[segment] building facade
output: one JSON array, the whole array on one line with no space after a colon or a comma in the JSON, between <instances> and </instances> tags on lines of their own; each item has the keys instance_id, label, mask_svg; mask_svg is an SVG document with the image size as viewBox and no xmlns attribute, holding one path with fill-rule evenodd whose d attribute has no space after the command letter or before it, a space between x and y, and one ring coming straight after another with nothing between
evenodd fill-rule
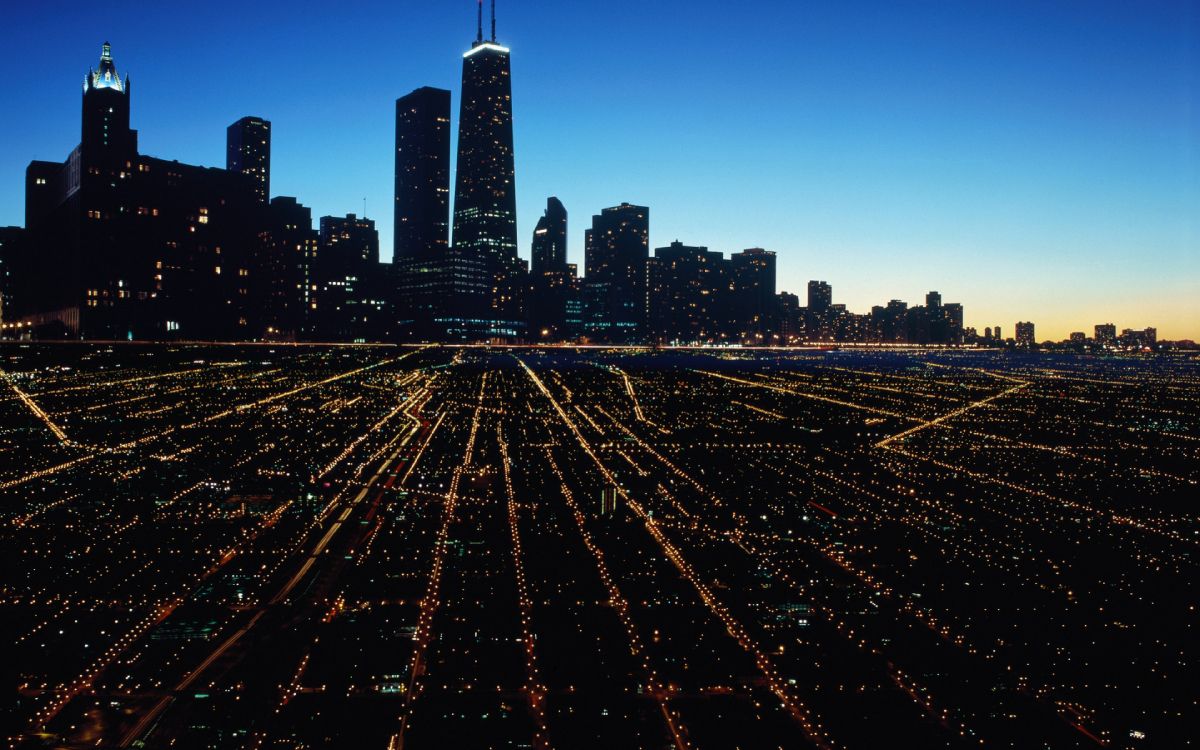
<instances>
[{"instance_id":1,"label":"building facade","mask_svg":"<svg viewBox=\"0 0 1200 750\"><path fill-rule=\"evenodd\" d=\"M649 208L623 203L619 206L603 209L600 214L593 216L592 226L585 233L585 333L596 340L615 342L634 342L642 340L646 331L647 317L649 238Z\"/></svg>"},{"instance_id":2,"label":"building facade","mask_svg":"<svg viewBox=\"0 0 1200 750\"><path fill-rule=\"evenodd\" d=\"M393 262L405 259L425 259L442 255L449 246L450 125L451 91L423 86L396 101L394 228Z\"/></svg>"},{"instance_id":3,"label":"building facade","mask_svg":"<svg viewBox=\"0 0 1200 750\"><path fill-rule=\"evenodd\" d=\"M254 193L260 203L267 204L270 199L271 154L271 123L263 118L248 116L240 119L227 128L226 149L226 167L227 171L249 175L254 181Z\"/></svg>"}]
</instances>

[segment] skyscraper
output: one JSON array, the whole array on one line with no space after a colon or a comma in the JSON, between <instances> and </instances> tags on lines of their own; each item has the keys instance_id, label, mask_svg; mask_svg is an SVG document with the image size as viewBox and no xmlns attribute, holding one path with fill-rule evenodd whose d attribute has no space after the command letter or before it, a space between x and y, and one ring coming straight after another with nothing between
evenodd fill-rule
<instances>
[{"instance_id":1,"label":"skyscraper","mask_svg":"<svg viewBox=\"0 0 1200 750\"><path fill-rule=\"evenodd\" d=\"M450 110L452 94L447 90L423 86L396 101L394 242L393 261L441 255L449 245Z\"/></svg>"},{"instance_id":2,"label":"skyscraper","mask_svg":"<svg viewBox=\"0 0 1200 750\"><path fill-rule=\"evenodd\" d=\"M754 248L731 254L729 263L730 267L732 328L731 332L735 337L754 343L769 343L766 339L774 328L776 273L776 257L774 252L758 248Z\"/></svg>"},{"instance_id":3,"label":"skyscraper","mask_svg":"<svg viewBox=\"0 0 1200 750\"><path fill-rule=\"evenodd\" d=\"M554 196L547 199L547 207L544 215L539 221L535 229L532 247L532 272L535 276L550 272L565 271L567 264L567 212L560 200Z\"/></svg>"},{"instance_id":4,"label":"skyscraper","mask_svg":"<svg viewBox=\"0 0 1200 750\"><path fill-rule=\"evenodd\" d=\"M670 343L695 343L719 340L723 329L728 327L728 303L730 283L729 265L720 252L709 251L706 247L687 246L676 240L670 246L656 249L649 265L649 305L648 316L649 332L655 341Z\"/></svg>"},{"instance_id":5,"label":"skyscraper","mask_svg":"<svg viewBox=\"0 0 1200 750\"><path fill-rule=\"evenodd\" d=\"M456 249L466 256L484 260L492 276L492 297L482 309L504 318L512 313L500 299L517 266L517 239L511 84L509 49L496 44L494 2L490 40L483 39L482 4L480 0L477 39L463 58L462 84L454 210L453 241Z\"/></svg>"},{"instance_id":6,"label":"skyscraper","mask_svg":"<svg viewBox=\"0 0 1200 750\"><path fill-rule=\"evenodd\" d=\"M271 123L261 118L249 116L242 118L227 128L227 149L226 170L251 176L255 181L255 194L259 202L265 204L270 201L271 133Z\"/></svg>"},{"instance_id":7,"label":"skyscraper","mask_svg":"<svg viewBox=\"0 0 1200 750\"><path fill-rule=\"evenodd\" d=\"M107 41L102 44L101 58L96 70L89 70L84 83L81 142L79 146L85 158L94 163L103 160L121 160L137 151L137 133L130 128L131 88L128 76L122 81L112 56L111 46Z\"/></svg>"},{"instance_id":8,"label":"skyscraper","mask_svg":"<svg viewBox=\"0 0 1200 750\"><path fill-rule=\"evenodd\" d=\"M831 285L824 281L810 280L808 284L807 297L807 307L805 311L805 321L806 337L810 340L833 340L834 332L837 313L832 304L832 290Z\"/></svg>"},{"instance_id":9,"label":"skyscraper","mask_svg":"<svg viewBox=\"0 0 1200 750\"><path fill-rule=\"evenodd\" d=\"M593 218L592 227L585 232L586 324L587 332L598 339L619 342L637 340L644 332L647 307L647 281L649 250L649 208L623 203L618 207L607 208Z\"/></svg>"},{"instance_id":10,"label":"skyscraper","mask_svg":"<svg viewBox=\"0 0 1200 750\"><path fill-rule=\"evenodd\" d=\"M318 298L315 274L319 244L319 233L313 229L311 210L292 197L277 196L271 200L267 213L266 230L260 233L261 248L256 255L259 265L257 272L261 284L257 296L263 304L262 321L263 335L268 338L290 340L303 339L311 334L318 311Z\"/></svg>"},{"instance_id":11,"label":"skyscraper","mask_svg":"<svg viewBox=\"0 0 1200 750\"><path fill-rule=\"evenodd\" d=\"M576 332L568 324L568 309L572 302L578 302L578 280L567 262L567 210L557 198L549 197L545 213L536 226L532 242L532 267L530 275L528 307L531 340L567 339Z\"/></svg>"},{"instance_id":12,"label":"skyscraper","mask_svg":"<svg viewBox=\"0 0 1200 750\"><path fill-rule=\"evenodd\" d=\"M815 313L823 313L832 305L832 292L831 287L827 282L813 280L808 283L807 307L809 311Z\"/></svg>"},{"instance_id":13,"label":"skyscraper","mask_svg":"<svg viewBox=\"0 0 1200 750\"><path fill-rule=\"evenodd\" d=\"M1117 339L1117 330L1115 324L1110 323L1096 325L1094 329L1094 337L1097 344L1103 346L1109 346L1115 344Z\"/></svg>"},{"instance_id":14,"label":"skyscraper","mask_svg":"<svg viewBox=\"0 0 1200 750\"><path fill-rule=\"evenodd\" d=\"M1035 332L1035 324L1032 322L1017 322L1015 327L1016 332L1015 336L1017 345L1024 347L1031 347L1036 343Z\"/></svg>"},{"instance_id":15,"label":"skyscraper","mask_svg":"<svg viewBox=\"0 0 1200 750\"><path fill-rule=\"evenodd\" d=\"M384 333L384 289L381 283L379 258L380 254L378 233L373 220L348 213L346 217L324 216L319 219L319 245L314 276L319 309L314 333L319 340L342 341L379 340Z\"/></svg>"}]
</instances>

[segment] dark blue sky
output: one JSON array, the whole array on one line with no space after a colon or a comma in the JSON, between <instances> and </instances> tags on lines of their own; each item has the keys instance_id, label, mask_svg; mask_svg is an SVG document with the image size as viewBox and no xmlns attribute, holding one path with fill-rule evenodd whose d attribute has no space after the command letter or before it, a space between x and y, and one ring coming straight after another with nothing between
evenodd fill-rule
<instances>
[{"instance_id":1,"label":"dark blue sky","mask_svg":"<svg viewBox=\"0 0 1200 750\"><path fill-rule=\"evenodd\" d=\"M559 195L571 214L571 259L582 263L582 233L594 211L625 200L650 205L653 246L677 240L727 251L760 245L779 252L780 288L800 293L810 277L831 281L836 300L860 312L896 296L916 303L929 288L967 305L967 324L980 327L1032 318L1045 338L1109 321L1131 328L1157 324L1165 337L1200 336L1200 0L880 2L679 2L675 0L538 2L499 1L499 40L512 48L521 254L548 195ZM386 259L391 247L393 99L423 84L452 88L456 106L462 53L475 35L473 1L329 3L214 0L200 4L109 2L12 3L1 31L6 61L5 149L0 154L0 225L23 222L22 170L32 158L62 159L77 142L82 77L108 39L119 68L133 77L133 117L144 153L191 163L224 165L224 126L245 114L274 121L273 194L295 195L318 215L366 210L379 224Z\"/></svg>"}]
</instances>

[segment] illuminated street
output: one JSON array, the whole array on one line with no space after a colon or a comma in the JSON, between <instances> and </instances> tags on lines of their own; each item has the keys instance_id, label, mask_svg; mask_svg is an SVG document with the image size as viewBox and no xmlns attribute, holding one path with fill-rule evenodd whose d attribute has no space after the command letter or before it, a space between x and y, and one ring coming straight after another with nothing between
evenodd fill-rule
<instances>
[{"instance_id":1,"label":"illuminated street","mask_svg":"<svg viewBox=\"0 0 1200 750\"><path fill-rule=\"evenodd\" d=\"M0 531L5 552L0 599L5 648L0 716L8 748L697 748L1183 748L1196 746L1200 538L1200 367L1194 356L1084 357L977 351L792 351L242 345L3 344L0 350Z\"/></svg>"}]
</instances>

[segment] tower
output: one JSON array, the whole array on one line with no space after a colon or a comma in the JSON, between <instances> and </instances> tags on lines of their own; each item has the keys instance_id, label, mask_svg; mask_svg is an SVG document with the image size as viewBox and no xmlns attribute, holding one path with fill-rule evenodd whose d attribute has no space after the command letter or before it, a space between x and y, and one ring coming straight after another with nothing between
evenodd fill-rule
<instances>
[{"instance_id":1,"label":"tower","mask_svg":"<svg viewBox=\"0 0 1200 750\"><path fill-rule=\"evenodd\" d=\"M447 90L423 86L396 101L395 170L395 223L393 261L442 255L449 241L449 199L450 125L451 92Z\"/></svg>"},{"instance_id":2,"label":"tower","mask_svg":"<svg viewBox=\"0 0 1200 750\"><path fill-rule=\"evenodd\" d=\"M554 196L547 199L547 207L544 215L539 221L535 230L532 247L532 271L535 276L551 272L562 272L566 270L567 262L567 212L560 200Z\"/></svg>"},{"instance_id":3,"label":"tower","mask_svg":"<svg viewBox=\"0 0 1200 750\"><path fill-rule=\"evenodd\" d=\"M266 204L270 198L271 122L257 117L244 117L227 127L227 158L226 167L228 171L249 175L255 180L255 195L260 203Z\"/></svg>"},{"instance_id":4,"label":"tower","mask_svg":"<svg viewBox=\"0 0 1200 750\"><path fill-rule=\"evenodd\" d=\"M813 312L823 312L831 306L832 302L832 292L831 287L827 282L813 280L808 282L808 309Z\"/></svg>"},{"instance_id":5,"label":"tower","mask_svg":"<svg viewBox=\"0 0 1200 750\"><path fill-rule=\"evenodd\" d=\"M110 43L106 41L102 46L101 58L97 70L89 70L85 78L83 89L82 124L80 147L83 157L89 163L109 159L116 160L125 159L135 154L137 149L136 132L130 129L130 83L128 77L122 81L113 60Z\"/></svg>"},{"instance_id":6,"label":"tower","mask_svg":"<svg viewBox=\"0 0 1200 750\"><path fill-rule=\"evenodd\" d=\"M559 199L550 196L544 216L538 222L532 241L532 267L529 288L532 293L528 300L529 328L530 338L534 340L560 340L570 337L574 332L568 322L570 304L578 302L578 280L567 262L567 211Z\"/></svg>"},{"instance_id":7,"label":"tower","mask_svg":"<svg viewBox=\"0 0 1200 750\"><path fill-rule=\"evenodd\" d=\"M599 215L593 216L592 227L585 232L585 256L588 332L602 340L621 342L636 341L645 333L649 247L649 208L623 203L619 206L603 209Z\"/></svg>"},{"instance_id":8,"label":"tower","mask_svg":"<svg viewBox=\"0 0 1200 750\"><path fill-rule=\"evenodd\" d=\"M484 40L482 32L482 0L480 0L480 21L476 40L469 51L464 54L463 63L453 227L453 242L456 249L466 255L486 260L500 281L517 260L517 239L511 84L509 49L496 43L493 3L492 39Z\"/></svg>"}]
</instances>

